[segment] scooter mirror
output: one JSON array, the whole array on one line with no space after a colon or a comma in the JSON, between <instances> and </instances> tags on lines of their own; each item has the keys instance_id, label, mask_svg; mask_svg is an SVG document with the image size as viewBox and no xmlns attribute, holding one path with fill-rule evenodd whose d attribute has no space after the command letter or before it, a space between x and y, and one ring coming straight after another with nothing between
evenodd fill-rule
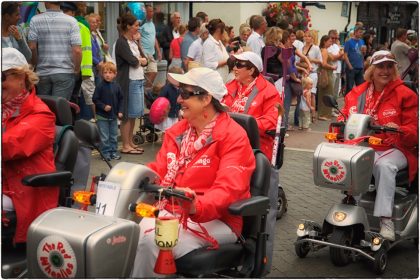
<instances>
[{"instance_id":1,"label":"scooter mirror","mask_svg":"<svg viewBox=\"0 0 420 280\"><path fill-rule=\"evenodd\" d=\"M323 103L328 107L334 108L338 108L338 104L335 98L331 95L326 95L324 96L323 97Z\"/></svg>"}]
</instances>

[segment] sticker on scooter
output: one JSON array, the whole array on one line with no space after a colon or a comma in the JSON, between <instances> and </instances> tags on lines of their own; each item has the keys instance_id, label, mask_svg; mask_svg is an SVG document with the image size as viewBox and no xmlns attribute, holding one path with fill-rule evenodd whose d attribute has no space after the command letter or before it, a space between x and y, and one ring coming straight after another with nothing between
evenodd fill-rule
<instances>
[{"instance_id":1,"label":"sticker on scooter","mask_svg":"<svg viewBox=\"0 0 420 280\"><path fill-rule=\"evenodd\" d=\"M97 191L97 195L96 208L95 213L108 216L113 216L115 211L116 205L120 191L120 185L115 183L102 181L99 181Z\"/></svg>"},{"instance_id":2,"label":"sticker on scooter","mask_svg":"<svg viewBox=\"0 0 420 280\"><path fill-rule=\"evenodd\" d=\"M38 246L37 251L37 258L38 264L41 270L47 277L52 278L75 278L77 270L77 263L76 259L75 254L70 244L63 238L59 236L54 235L50 235L42 239Z\"/></svg>"},{"instance_id":3,"label":"sticker on scooter","mask_svg":"<svg viewBox=\"0 0 420 280\"><path fill-rule=\"evenodd\" d=\"M346 168L344 164L341 160L333 159L326 159L322 162L321 167L321 172L324 178L331 182L336 183L340 183L345 180L347 173L347 172Z\"/></svg>"}]
</instances>

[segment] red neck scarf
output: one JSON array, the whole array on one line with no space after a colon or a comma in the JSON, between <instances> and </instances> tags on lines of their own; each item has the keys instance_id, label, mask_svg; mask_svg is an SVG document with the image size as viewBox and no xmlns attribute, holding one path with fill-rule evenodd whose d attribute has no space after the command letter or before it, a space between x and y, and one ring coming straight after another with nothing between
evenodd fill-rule
<instances>
[{"instance_id":1,"label":"red neck scarf","mask_svg":"<svg viewBox=\"0 0 420 280\"><path fill-rule=\"evenodd\" d=\"M234 102L230 108L231 112L242 113L244 113L246 103L248 99L248 97L256 83L257 78L255 78L245 89L243 86L240 82L237 82L238 88L237 94L235 98Z\"/></svg>"},{"instance_id":2,"label":"red neck scarf","mask_svg":"<svg viewBox=\"0 0 420 280\"><path fill-rule=\"evenodd\" d=\"M2 128L4 128L5 124L13 114L16 110L20 108L30 94L30 92L25 89L12 100L2 103Z\"/></svg>"}]
</instances>

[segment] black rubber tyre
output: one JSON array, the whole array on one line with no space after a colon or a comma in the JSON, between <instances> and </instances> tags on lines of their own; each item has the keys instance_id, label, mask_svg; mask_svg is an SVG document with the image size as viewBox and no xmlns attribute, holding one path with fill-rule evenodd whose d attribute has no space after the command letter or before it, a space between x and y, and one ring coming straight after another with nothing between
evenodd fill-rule
<instances>
[{"instance_id":1,"label":"black rubber tyre","mask_svg":"<svg viewBox=\"0 0 420 280\"><path fill-rule=\"evenodd\" d=\"M332 263L336 266L343 266L347 265L350 261L351 251L346 250L340 248L330 247L330 258ZM350 232L345 230L341 229L334 228L330 238L330 242L333 243L340 245L344 245L349 246L351 245Z\"/></svg>"},{"instance_id":2,"label":"black rubber tyre","mask_svg":"<svg viewBox=\"0 0 420 280\"><path fill-rule=\"evenodd\" d=\"M278 190L278 194L277 211L276 218L277 220L281 219L281 218L285 212L287 212L288 203L287 200L285 193L282 187L279 184Z\"/></svg>"},{"instance_id":3,"label":"black rubber tyre","mask_svg":"<svg viewBox=\"0 0 420 280\"><path fill-rule=\"evenodd\" d=\"M132 139L134 144L136 145L140 145L144 143L145 141L144 137L142 135L136 134L134 135L133 135Z\"/></svg>"},{"instance_id":4,"label":"black rubber tyre","mask_svg":"<svg viewBox=\"0 0 420 280\"><path fill-rule=\"evenodd\" d=\"M149 142L157 142L159 138L158 134L154 133L150 133L146 135L146 141Z\"/></svg>"},{"instance_id":5,"label":"black rubber tyre","mask_svg":"<svg viewBox=\"0 0 420 280\"><path fill-rule=\"evenodd\" d=\"M387 267L388 262L388 258L386 249L382 247L377 251L376 251L374 255L375 261L374 259L373 266L374 272L378 275L382 275L385 271Z\"/></svg>"},{"instance_id":6,"label":"black rubber tyre","mask_svg":"<svg viewBox=\"0 0 420 280\"><path fill-rule=\"evenodd\" d=\"M304 243L299 243L295 244L295 251L296 255L300 258L305 258L309 252L310 250L309 243L307 242L302 242ZM299 237L297 240L301 240L302 238Z\"/></svg>"}]
</instances>

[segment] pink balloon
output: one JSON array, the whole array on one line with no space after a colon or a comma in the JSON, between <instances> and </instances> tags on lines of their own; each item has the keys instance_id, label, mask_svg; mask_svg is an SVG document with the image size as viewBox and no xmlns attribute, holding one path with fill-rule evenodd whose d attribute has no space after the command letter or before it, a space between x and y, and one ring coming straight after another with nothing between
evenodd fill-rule
<instances>
[{"instance_id":1,"label":"pink balloon","mask_svg":"<svg viewBox=\"0 0 420 280\"><path fill-rule=\"evenodd\" d=\"M170 108L170 103L168 99L164 97L160 97L155 100L151 106L149 114L150 121L154 124L159 124L163 122L163 121L167 116L169 112Z\"/></svg>"}]
</instances>

